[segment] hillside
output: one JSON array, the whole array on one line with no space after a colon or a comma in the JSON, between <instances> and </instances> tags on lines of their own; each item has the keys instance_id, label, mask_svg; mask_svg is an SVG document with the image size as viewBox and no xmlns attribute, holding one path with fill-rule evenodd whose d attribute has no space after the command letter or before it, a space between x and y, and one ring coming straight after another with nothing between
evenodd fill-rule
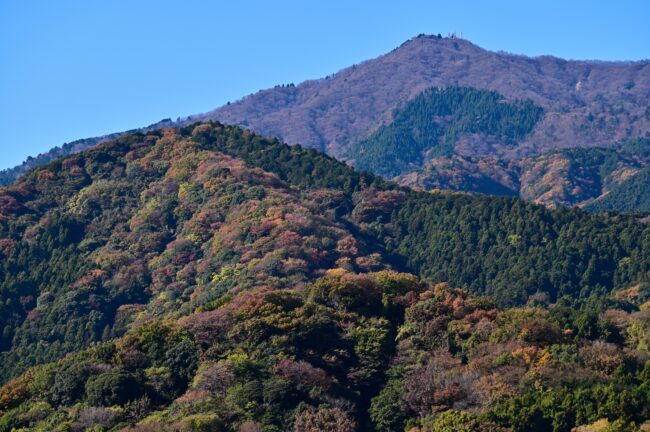
<instances>
[{"instance_id":1,"label":"hillside","mask_svg":"<svg viewBox=\"0 0 650 432\"><path fill-rule=\"evenodd\" d=\"M588 206L588 210L595 211L601 211L605 210L612 211L639 212L650 212L650 170L646 167L636 175L619 184L600 199L592 203Z\"/></svg>"},{"instance_id":2,"label":"hillside","mask_svg":"<svg viewBox=\"0 0 650 432\"><path fill-rule=\"evenodd\" d=\"M144 132L170 126L172 123L170 119L164 119L159 122L137 130L122 132L118 132L102 136L76 140L51 149L34 157L30 156L21 164L11 168L0 170L0 185L6 185L10 184L31 170L48 163L56 159L88 149L107 141L117 138L124 133L140 131Z\"/></svg>"},{"instance_id":3,"label":"hillside","mask_svg":"<svg viewBox=\"0 0 650 432\"><path fill-rule=\"evenodd\" d=\"M433 89L427 90L407 103L405 107L395 110L391 124L381 127L368 138L353 144L345 155L352 160L357 168L369 170L379 175L389 178L415 170L422 166L425 160L454 154L461 139L468 135L480 135L486 140L491 140L505 146L512 146L532 132L544 111L529 100L508 102L498 93L464 87L449 87L443 90Z\"/></svg>"},{"instance_id":4,"label":"hillside","mask_svg":"<svg viewBox=\"0 0 650 432\"><path fill-rule=\"evenodd\" d=\"M442 431L452 423L473 430L560 431L605 419L629 429L649 418L647 316L650 228L630 216L588 214L578 210L549 210L517 199L414 191L359 171L318 152L214 122L128 134L33 170L0 193L0 315L1 347L0 432L23 428L38 430L136 430L401 431L405 424ZM433 393L417 384L431 382Z\"/></svg>"},{"instance_id":5,"label":"hillside","mask_svg":"<svg viewBox=\"0 0 650 432\"><path fill-rule=\"evenodd\" d=\"M643 211L643 187L622 186L626 184L643 184L643 174L650 165L647 150L637 152L635 143L640 143L645 147L650 148L648 139L644 139L619 145L615 148L597 148L554 150L536 156L509 160L490 157L467 157L452 155L434 158L422 163L417 169L395 177L398 183L428 190L443 189L498 195L518 196L532 202L553 208L559 206L579 206L591 211L607 210L628 212ZM609 206L597 204L604 200L611 202ZM606 196L622 195L614 201ZM625 193L616 191L626 189Z\"/></svg>"},{"instance_id":6,"label":"hillside","mask_svg":"<svg viewBox=\"0 0 650 432\"><path fill-rule=\"evenodd\" d=\"M193 116L174 122L164 122L144 128L142 132L165 126L184 126L199 120L218 120L224 123L240 125L263 135L276 136L289 143L315 148L388 177L401 174L400 182L425 187L449 187L460 190L519 195L530 200L549 205L583 205L610 190L572 196L571 190L559 194L533 191L518 174L532 158L566 148L614 148L620 143L644 136L650 131L650 112L646 103L650 98L650 65L649 61L627 62L572 61L545 56L535 58L487 51L463 39L423 36L409 40L386 55L352 66L325 78L263 90L210 112ZM433 124L422 128L422 140L435 141L442 137L443 142L433 152L428 144L415 140L407 133L396 133L408 122L409 104L440 88L450 92L460 88L469 92L463 106L439 111ZM103 137L65 146L42 155L20 167L0 173L0 182L6 184L36 165L107 140ZM498 129L473 115L500 116L500 102L510 105L527 104L527 117L511 117L510 130ZM514 159L516 167L499 181L482 171L494 158L497 166L509 165ZM392 156L397 149L396 144L411 160L399 160L392 165ZM446 161L449 156L460 158L463 166L458 171ZM382 166L363 162L368 156L386 159ZM444 164L446 173L442 178L430 169ZM396 114L402 113L402 126L392 125ZM562 182L569 183L580 180L563 173ZM585 183L599 183L599 178L584 178ZM542 185L549 190L558 190L558 185ZM372 154L362 152L372 142ZM414 118L411 122L422 124L422 119ZM557 163L550 168L557 173Z\"/></svg>"},{"instance_id":7,"label":"hillside","mask_svg":"<svg viewBox=\"0 0 650 432\"><path fill-rule=\"evenodd\" d=\"M0 388L0 431L27 428L34 431L93 430L135 432L324 431L343 432L368 431L399 432L404 430L442 432L455 430L479 432L570 432L578 424L588 430L638 431L642 423L647 431L650 401L647 351L648 311L611 309L595 314L575 313L561 304L548 310L537 306L502 310L486 299L477 298L443 284L431 286L406 273L382 272L360 275L337 269L305 288L272 290L262 288L227 297L213 307L175 322L147 321L134 326L125 337L99 345L35 369Z\"/></svg>"},{"instance_id":8,"label":"hillside","mask_svg":"<svg viewBox=\"0 0 650 432\"><path fill-rule=\"evenodd\" d=\"M471 156L478 153L493 154L498 153L497 149L514 149L532 133L543 114L543 109L529 100L508 100L497 92L452 86L441 90L435 88L427 90L393 111L391 123L382 126L367 138L353 144L345 155L355 166L395 180L404 185L415 186L425 189L445 189L501 195L517 195L527 200L548 206L583 206L599 199L620 183L635 175L649 164L650 139L640 138L624 141L607 148L597 147L550 150L536 155L519 158L500 158L493 156ZM610 210L632 211L636 208L635 201L642 200L627 194L623 195L629 202L618 201Z\"/></svg>"}]
</instances>

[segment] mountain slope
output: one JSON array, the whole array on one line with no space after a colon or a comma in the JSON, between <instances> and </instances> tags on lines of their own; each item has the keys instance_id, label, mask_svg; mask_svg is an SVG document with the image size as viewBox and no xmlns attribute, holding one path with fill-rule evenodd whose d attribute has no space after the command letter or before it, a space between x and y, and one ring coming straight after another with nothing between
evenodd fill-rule
<instances>
[{"instance_id":1,"label":"mountain slope","mask_svg":"<svg viewBox=\"0 0 650 432\"><path fill-rule=\"evenodd\" d=\"M143 311L142 305L149 303L155 314L174 313L181 301L186 312L208 303L229 289L294 284L307 281L347 257L349 267L376 266L381 257L366 249L363 239L354 239L345 224L337 221L337 207L349 206L336 170L343 174L351 191L365 178L322 156L276 144L263 151L264 140L238 129L204 125L181 133L170 130L147 135L133 134L53 163L25 176L16 186L0 192L0 230L2 241L1 340L3 375L31 364L51 360L98 340L119 334L132 316ZM203 133L218 139L221 147L235 146L262 165L283 160L281 177L255 168L248 168L242 160L202 148ZM304 181L305 170L317 176L311 181L314 192L292 190ZM338 191L319 190L330 183L339 187ZM348 240L350 251L337 243L345 244Z\"/></svg>"},{"instance_id":2,"label":"mountain slope","mask_svg":"<svg viewBox=\"0 0 650 432\"><path fill-rule=\"evenodd\" d=\"M535 154L552 148L606 146L625 138L641 136L650 129L650 112L646 111L650 93L650 63L646 61L636 62L611 62L569 61L547 56L533 58L486 51L463 39L422 36L410 40L386 55L356 65L324 79L308 81L297 86L288 86L265 90L201 116L199 118L215 118L227 123L242 124L260 133L278 136L286 141L319 148L335 156L343 155L352 143L365 138L384 121L389 121L393 109L427 89L459 86L496 91L509 100L530 99L546 111L535 132L525 141L513 149L500 149L491 156Z\"/></svg>"},{"instance_id":3,"label":"mountain slope","mask_svg":"<svg viewBox=\"0 0 650 432\"><path fill-rule=\"evenodd\" d=\"M416 192L354 169L318 152L217 123L201 123L182 128L128 134L33 170L11 186L0 190L0 307L1 345L0 431L27 430L224 431L269 430L402 431L406 425L445 431L451 423L471 431L563 431L604 418L631 429L648 419L648 288L650 228L632 216L584 213L580 210L551 210L516 199L452 193Z\"/></svg>"},{"instance_id":4,"label":"mountain slope","mask_svg":"<svg viewBox=\"0 0 650 432\"><path fill-rule=\"evenodd\" d=\"M413 170L426 159L453 154L458 141L466 135L477 134L505 146L511 146L531 132L542 114L542 109L529 101L516 101L508 104L499 93L460 87L450 87L443 90L429 89L408 102L404 108L394 110L393 120L389 125L381 127L368 138L352 145L346 156L360 169L367 169L377 174L390 178Z\"/></svg>"},{"instance_id":5,"label":"mountain slope","mask_svg":"<svg viewBox=\"0 0 650 432\"><path fill-rule=\"evenodd\" d=\"M145 132L171 126L172 124L171 119L164 119L156 123L136 130L122 132L118 132L98 137L89 138L76 140L51 149L34 157L28 157L26 161L21 164L11 168L0 170L0 185L6 185L10 184L31 170L48 163L56 159L88 149L107 141L117 138L125 133L138 131Z\"/></svg>"},{"instance_id":6,"label":"mountain slope","mask_svg":"<svg viewBox=\"0 0 650 432\"><path fill-rule=\"evenodd\" d=\"M490 301L441 284L433 286L410 275L386 271L361 275L338 269L304 288L246 291L224 299L214 309L199 311L186 319L143 322L133 326L125 337L98 345L51 364L31 369L28 373L0 387L0 432L25 428L36 431L91 430L135 432L270 431L400 432L404 430L444 432L452 430L487 432L571 432L575 426L606 426L605 430L636 431L650 416L647 338L634 336L648 327L648 313L627 302L628 312L614 308L575 312L563 305L499 309Z\"/></svg>"},{"instance_id":7,"label":"mountain slope","mask_svg":"<svg viewBox=\"0 0 650 432\"><path fill-rule=\"evenodd\" d=\"M590 204L587 209L593 211L601 211L605 210L612 211L637 212L650 212L650 169L646 168L637 174L613 188L609 193L598 200Z\"/></svg>"},{"instance_id":8,"label":"mountain slope","mask_svg":"<svg viewBox=\"0 0 650 432\"><path fill-rule=\"evenodd\" d=\"M395 268L492 296L501 305L518 305L541 293L551 301L567 296L579 302L643 280L650 267L650 257L646 249L650 228L631 217L589 215L579 211L550 211L516 199L415 192L353 169L312 149L288 146L236 128L213 124L199 124L185 128L129 134L32 171L13 186L0 190L0 252L3 256L0 278L0 315L3 379L33 364L49 361L94 342L120 335L135 317L184 315L217 301L227 292L266 287L301 286L333 268L361 271Z\"/></svg>"},{"instance_id":9,"label":"mountain slope","mask_svg":"<svg viewBox=\"0 0 650 432\"><path fill-rule=\"evenodd\" d=\"M395 178L398 183L425 189L444 189L500 195L512 195L553 208L559 206L579 206L589 210L598 211L599 207L591 204L599 201L620 185L642 174L650 164L647 151L638 151L627 143L613 148L594 148L555 150L535 156L509 160L490 157L467 157L455 155L432 158L422 163L416 168ZM608 209L614 211L632 211L636 208L631 194L626 194ZM643 139L636 141L650 150L649 140Z\"/></svg>"}]
</instances>

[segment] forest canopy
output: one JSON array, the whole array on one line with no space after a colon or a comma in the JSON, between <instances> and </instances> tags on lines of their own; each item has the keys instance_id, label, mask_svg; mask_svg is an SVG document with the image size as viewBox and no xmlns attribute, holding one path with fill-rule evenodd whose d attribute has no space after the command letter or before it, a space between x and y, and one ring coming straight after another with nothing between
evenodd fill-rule
<instances>
[{"instance_id":1,"label":"forest canopy","mask_svg":"<svg viewBox=\"0 0 650 432\"><path fill-rule=\"evenodd\" d=\"M455 430L570 431L574 426L607 423L608 427L634 430L649 418L648 285L650 230L633 216L586 213L577 209L550 210L518 199L411 190L354 169L323 154L219 123L200 123L188 127L130 134L36 169L0 192L0 381L0 430L97 430L350 431Z\"/></svg>"}]
</instances>

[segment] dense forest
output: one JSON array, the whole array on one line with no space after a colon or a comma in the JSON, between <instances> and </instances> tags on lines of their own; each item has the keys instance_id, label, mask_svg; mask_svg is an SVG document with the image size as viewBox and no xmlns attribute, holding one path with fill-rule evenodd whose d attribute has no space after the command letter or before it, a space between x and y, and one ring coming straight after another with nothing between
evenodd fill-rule
<instances>
[{"instance_id":1,"label":"dense forest","mask_svg":"<svg viewBox=\"0 0 650 432\"><path fill-rule=\"evenodd\" d=\"M642 170L637 174L629 178L614 188L606 195L588 206L586 210L595 211L641 212L650 212L650 169L647 168Z\"/></svg>"},{"instance_id":2,"label":"dense forest","mask_svg":"<svg viewBox=\"0 0 650 432\"><path fill-rule=\"evenodd\" d=\"M125 337L96 345L51 364L36 367L0 389L0 431L23 427L38 431L91 430L156 431L391 431L521 431L570 431L575 424L604 424L610 431L633 431L650 416L650 372L648 358L649 309L636 307L633 301L649 294L647 287L633 294L622 309L580 312L559 303L550 308L535 305L502 310L487 298L474 297L444 284L430 285L410 275L387 271L360 275L337 268L304 288L284 289L259 288L238 293L178 321L142 320Z\"/></svg>"},{"instance_id":3,"label":"dense forest","mask_svg":"<svg viewBox=\"0 0 650 432\"><path fill-rule=\"evenodd\" d=\"M650 229L632 216L586 213L580 210L551 210L516 199L411 190L354 169L323 154L219 123L201 123L182 128L128 134L33 170L16 183L0 191L0 363L0 430L83 431L358 431L452 431L569 431L576 426L594 424L613 430L636 430L650 418L649 307Z\"/></svg>"},{"instance_id":4,"label":"dense forest","mask_svg":"<svg viewBox=\"0 0 650 432\"><path fill-rule=\"evenodd\" d=\"M644 168L633 175L620 182L614 187L603 197L588 205L585 210L592 211L606 211L627 212L631 213L638 212L650 212L650 190L648 186L650 185L650 169ZM637 159L650 158L650 137L627 140L621 144L619 154L632 155ZM611 161L609 166L615 166L614 161Z\"/></svg>"},{"instance_id":5,"label":"dense forest","mask_svg":"<svg viewBox=\"0 0 650 432\"><path fill-rule=\"evenodd\" d=\"M391 221L396 231L395 237L387 239L387 249L404 260L405 268L436 281L448 281L455 286L468 288L473 292L491 295L502 305L515 305L524 303L532 296L543 294L552 302L565 295L582 302L595 295L602 295L647 278L650 267L647 249L650 245L650 227L639 223L632 217L616 215L591 215L578 210L563 209L552 211L512 198L476 197L464 195L454 196L443 194L415 194L394 213Z\"/></svg>"},{"instance_id":6,"label":"dense forest","mask_svg":"<svg viewBox=\"0 0 650 432\"><path fill-rule=\"evenodd\" d=\"M443 89L433 88L425 91L394 111L391 123L381 127L368 138L354 144L348 152L348 156L353 159L356 167L360 169L366 169L384 177L394 177L423 163L426 155L430 157L451 154L458 139L465 134L480 134L493 137L510 145L523 138L530 132L541 117L543 110L528 100L508 102L497 92L456 86Z\"/></svg>"}]
</instances>

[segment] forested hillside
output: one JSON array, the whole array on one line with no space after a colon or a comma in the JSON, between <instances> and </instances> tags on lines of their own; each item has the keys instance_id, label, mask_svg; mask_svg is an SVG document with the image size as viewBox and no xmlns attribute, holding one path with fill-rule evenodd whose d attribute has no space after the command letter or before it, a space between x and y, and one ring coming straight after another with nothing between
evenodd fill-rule
<instances>
[{"instance_id":1,"label":"forested hillside","mask_svg":"<svg viewBox=\"0 0 650 432\"><path fill-rule=\"evenodd\" d=\"M259 288L224 297L221 301L176 322L147 320L136 323L125 337L93 347L46 366L37 367L0 389L0 431L23 427L38 431L88 430L163 431L403 431L405 427L419 431L570 431L573 426L593 424L614 431L636 431L650 416L650 374L648 358L649 317L647 306L640 311L632 302L619 301L618 308L578 312L560 303L548 309L538 306L499 310L489 299L473 297L443 284L431 286L410 275L388 271L359 275L338 268L306 287L276 290Z\"/></svg>"},{"instance_id":2,"label":"forested hillside","mask_svg":"<svg viewBox=\"0 0 650 432\"><path fill-rule=\"evenodd\" d=\"M420 157L419 163L413 163L398 176L393 179L401 184L428 190L442 189L499 195L518 196L526 200L552 208L560 206L571 207L582 207L595 212L605 208L597 203L615 190L622 190L611 196L620 195L616 201L609 200L608 210L629 212L644 211L641 205L644 201L642 188L631 186L636 183L643 183L643 179L634 180L634 176L641 175L650 165L650 140L646 138L622 142L611 148L577 148L551 151L534 156L517 159L501 159L493 157L475 157L452 154L438 156ZM626 182L629 186L622 186Z\"/></svg>"},{"instance_id":3,"label":"forested hillside","mask_svg":"<svg viewBox=\"0 0 650 432\"><path fill-rule=\"evenodd\" d=\"M588 214L580 210L550 210L517 199L414 191L352 168L318 152L217 123L200 123L181 128L132 133L38 168L0 192L0 307L1 347L0 431L39 430L228 431L402 431L406 427L429 431L465 430L562 431L599 421L632 431L649 418L648 281L650 266L650 228L632 216Z\"/></svg>"},{"instance_id":4,"label":"forested hillside","mask_svg":"<svg viewBox=\"0 0 650 432\"><path fill-rule=\"evenodd\" d=\"M394 112L392 123L382 127L367 139L354 144L346 155L353 160L356 168L367 169L377 174L390 178L418 168L425 159L452 154L460 137L469 134L477 134L486 139L494 139L502 145L514 145L532 131L544 111L529 100L509 103L497 92L481 91L472 88L450 87L444 90L430 89L408 102L405 107Z\"/></svg>"},{"instance_id":5,"label":"forested hillside","mask_svg":"<svg viewBox=\"0 0 650 432\"><path fill-rule=\"evenodd\" d=\"M646 168L637 174L618 185L607 194L597 201L589 205L588 209L592 211L600 211L604 210L630 212L650 212L650 169Z\"/></svg>"}]
</instances>

